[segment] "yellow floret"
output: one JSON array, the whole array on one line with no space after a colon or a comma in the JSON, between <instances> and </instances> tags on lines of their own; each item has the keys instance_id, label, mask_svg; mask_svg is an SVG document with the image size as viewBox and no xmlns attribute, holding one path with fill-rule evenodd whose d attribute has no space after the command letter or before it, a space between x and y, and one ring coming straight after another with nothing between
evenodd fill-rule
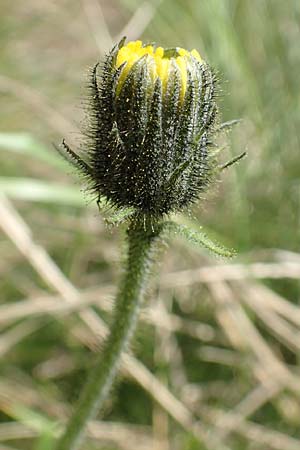
<instances>
[{"instance_id":1,"label":"yellow floret","mask_svg":"<svg viewBox=\"0 0 300 450\"><path fill-rule=\"evenodd\" d=\"M178 48L174 49L176 56L165 56L163 47L157 47L156 49L151 45L143 46L142 41L139 40L130 42L119 50L116 61L116 67L119 68L122 64L126 63L122 71L118 82L117 93L120 92L122 86L133 65L143 56L148 55L147 62L149 65L151 78L154 83L158 77L161 80L163 93L166 89L172 60L177 64L181 78L181 91L180 96L183 101L187 87L187 67L189 63L189 58L192 56L199 61L202 62L201 56L199 54L195 49L190 52L182 48Z\"/></svg>"},{"instance_id":2,"label":"yellow floret","mask_svg":"<svg viewBox=\"0 0 300 450\"><path fill-rule=\"evenodd\" d=\"M180 71L181 77L181 86L182 84L181 93L181 97L183 100L186 91L187 85L187 69L186 58L183 56L178 56L176 59L177 66L178 66Z\"/></svg>"},{"instance_id":3,"label":"yellow floret","mask_svg":"<svg viewBox=\"0 0 300 450\"><path fill-rule=\"evenodd\" d=\"M154 49L152 45L148 45L148 46L143 47L143 49L145 52L146 53L150 55L153 55L154 53Z\"/></svg>"},{"instance_id":4,"label":"yellow floret","mask_svg":"<svg viewBox=\"0 0 300 450\"><path fill-rule=\"evenodd\" d=\"M164 49L162 47L158 47L155 51L155 56L158 58L163 58L164 54Z\"/></svg>"},{"instance_id":5,"label":"yellow floret","mask_svg":"<svg viewBox=\"0 0 300 450\"><path fill-rule=\"evenodd\" d=\"M191 55L199 61L201 62L203 61L199 53L196 49L194 49L190 52L191 54Z\"/></svg>"},{"instance_id":6,"label":"yellow floret","mask_svg":"<svg viewBox=\"0 0 300 450\"><path fill-rule=\"evenodd\" d=\"M177 52L179 55L180 56L188 56L189 54L190 53L186 50L182 48L178 48Z\"/></svg>"},{"instance_id":7,"label":"yellow floret","mask_svg":"<svg viewBox=\"0 0 300 450\"><path fill-rule=\"evenodd\" d=\"M162 83L162 88L164 92L167 86L168 77L170 64L170 59L161 59L160 61L156 61L156 72L157 76L161 79Z\"/></svg>"}]
</instances>

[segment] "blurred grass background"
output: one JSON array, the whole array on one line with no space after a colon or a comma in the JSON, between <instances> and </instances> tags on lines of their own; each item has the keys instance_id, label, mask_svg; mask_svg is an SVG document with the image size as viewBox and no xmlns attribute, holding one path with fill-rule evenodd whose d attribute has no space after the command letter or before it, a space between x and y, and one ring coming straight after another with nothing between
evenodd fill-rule
<instances>
[{"instance_id":1,"label":"blurred grass background","mask_svg":"<svg viewBox=\"0 0 300 450\"><path fill-rule=\"evenodd\" d=\"M249 157L223 174L222 180L194 212L201 224L222 242L239 250L238 258L230 262L217 261L178 242L171 244L160 270L160 284L155 279L149 294L149 304L134 347L135 354L142 366L130 359L107 405L104 417L91 425L86 449L220 450L224 448L235 450L300 450L300 366L299 248L300 190L299 132L300 118L300 3L295 0L163 0L141 2L137 0L52 0L17 2L1 0L0 35L0 85L1 107L0 118L0 247L0 282L2 298L0 308L0 449L49 450L53 449L53 435L65 420L83 384L102 330L98 317L109 323L110 300L119 275L120 243L123 230L107 228L94 205L81 191L81 184L73 172L54 152L52 142L59 143L63 137L75 145L80 142L80 124L83 119L84 88L87 70L124 34L130 38L157 42L161 45L194 48L220 73L220 105L224 121L239 118L243 121L226 136L223 161L246 150Z\"/></svg>"}]
</instances>

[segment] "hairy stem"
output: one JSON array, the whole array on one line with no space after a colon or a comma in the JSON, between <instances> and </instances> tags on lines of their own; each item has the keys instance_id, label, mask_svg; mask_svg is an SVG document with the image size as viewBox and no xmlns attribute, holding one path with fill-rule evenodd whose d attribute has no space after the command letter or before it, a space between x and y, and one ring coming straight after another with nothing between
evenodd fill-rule
<instances>
[{"instance_id":1,"label":"hairy stem","mask_svg":"<svg viewBox=\"0 0 300 450\"><path fill-rule=\"evenodd\" d=\"M126 349L135 330L140 306L142 302L145 284L150 269L152 248L160 233L159 227L155 230L145 230L142 226L136 225L128 228L128 253L125 271L116 297L114 318L109 336L99 356L90 372L88 380L83 390L74 413L69 422L64 433L57 443L56 450L75 450L79 448L87 422L100 410L109 392L115 378L117 370L120 364L122 354Z\"/></svg>"}]
</instances>

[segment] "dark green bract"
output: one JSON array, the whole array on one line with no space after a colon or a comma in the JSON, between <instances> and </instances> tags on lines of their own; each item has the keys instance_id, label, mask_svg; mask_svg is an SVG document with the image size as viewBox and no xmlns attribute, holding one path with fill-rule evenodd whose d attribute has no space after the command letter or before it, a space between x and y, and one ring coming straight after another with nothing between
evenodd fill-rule
<instances>
[{"instance_id":1,"label":"dark green bract","mask_svg":"<svg viewBox=\"0 0 300 450\"><path fill-rule=\"evenodd\" d=\"M179 68L174 63L169 74L164 91L159 77L154 82L147 57L142 57L132 66L120 88L117 89L118 81L124 65L116 68L116 59L119 49L124 45L124 41L114 48L101 66L97 64L91 72L88 117L89 123L80 158L65 143L65 149L72 161L87 177L94 192L100 196L105 196L110 203L119 208L134 208L137 215L151 216L157 218L169 213L181 210L196 200L207 187L212 177L216 165L211 146L217 115L217 107L215 99L216 78L208 64L191 57L187 66L187 83L184 97L181 96L181 76Z\"/></svg>"}]
</instances>

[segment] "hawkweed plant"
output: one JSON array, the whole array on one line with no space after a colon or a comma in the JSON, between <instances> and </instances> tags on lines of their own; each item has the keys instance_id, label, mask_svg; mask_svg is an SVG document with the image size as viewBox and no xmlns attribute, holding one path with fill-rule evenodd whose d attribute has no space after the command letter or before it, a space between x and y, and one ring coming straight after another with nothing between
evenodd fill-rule
<instances>
[{"instance_id":1,"label":"hawkweed plant","mask_svg":"<svg viewBox=\"0 0 300 450\"><path fill-rule=\"evenodd\" d=\"M110 222L115 224L123 222L127 225L127 258L115 301L114 317L109 335L91 371L72 415L56 446L56 450L74 450L79 448L88 421L101 409L115 378L123 352L127 349L135 330L149 274L156 259L158 245L169 236L178 234L195 244L203 246L222 256L231 256L231 251L209 240L200 229L191 229L171 219L176 213L187 211L205 190L220 171L239 159L242 155L222 166L218 165L215 138L218 131L233 123L219 124L216 99L217 79L213 71L196 50L188 51L181 48L164 48L138 41L126 43L124 38L106 57L102 64L96 64L90 74L89 91L88 124L84 133L85 141L80 154L75 153L64 141L59 150L86 179L89 189L95 194L99 206L109 204L111 213Z\"/></svg>"}]
</instances>

